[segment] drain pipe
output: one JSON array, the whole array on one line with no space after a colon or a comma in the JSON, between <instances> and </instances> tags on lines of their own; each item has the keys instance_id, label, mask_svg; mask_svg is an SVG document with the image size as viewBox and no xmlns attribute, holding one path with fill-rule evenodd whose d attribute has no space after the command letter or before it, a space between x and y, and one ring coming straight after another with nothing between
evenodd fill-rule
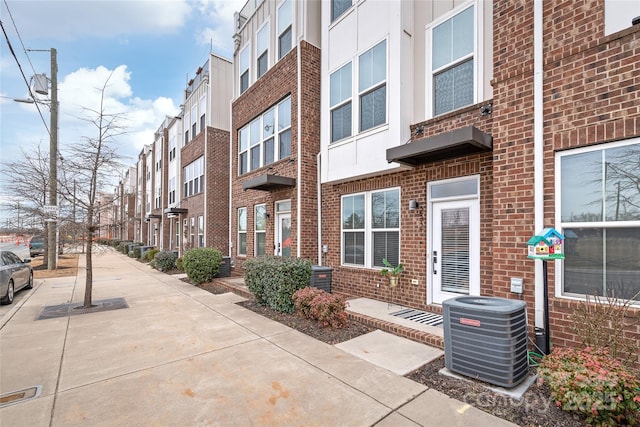
<instances>
[{"instance_id":1,"label":"drain pipe","mask_svg":"<svg viewBox=\"0 0 640 427\"><path fill-rule=\"evenodd\" d=\"M318 265L321 266L323 265L322 260L322 206L321 173L321 152L319 152L316 157L317 177L317 233L318 239L317 243L318 247Z\"/></svg>"},{"instance_id":2,"label":"drain pipe","mask_svg":"<svg viewBox=\"0 0 640 427\"><path fill-rule=\"evenodd\" d=\"M538 232L544 228L544 162L543 107L543 0L537 0L533 1L534 9L534 89L534 191L534 233ZM544 304L545 288L543 269L543 261L535 259L535 291L534 295L535 323L536 328L544 329L545 322L544 315ZM549 331L545 330L544 333L548 335Z\"/></svg>"}]
</instances>

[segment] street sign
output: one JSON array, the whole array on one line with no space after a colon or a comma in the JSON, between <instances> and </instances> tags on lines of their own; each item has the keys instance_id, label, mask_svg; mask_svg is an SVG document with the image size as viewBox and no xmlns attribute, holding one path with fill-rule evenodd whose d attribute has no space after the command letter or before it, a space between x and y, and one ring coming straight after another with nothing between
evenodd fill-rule
<instances>
[{"instance_id":1,"label":"street sign","mask_svg":"<svg viewBox=\"0 0 640 427\"><path fill-rule=\"evenodd\" d=\"M59 206L55 205L45 205L44 208L44 214L52 217L55 218L59 215Z\"/></svg>"}]
</instances>

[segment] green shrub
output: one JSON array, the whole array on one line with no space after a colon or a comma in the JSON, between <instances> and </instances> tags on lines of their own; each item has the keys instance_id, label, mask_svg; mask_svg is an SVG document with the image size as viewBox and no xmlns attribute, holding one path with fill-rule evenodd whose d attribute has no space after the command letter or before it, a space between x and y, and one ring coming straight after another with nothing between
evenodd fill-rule
<instances>
[{"instance_id":1,"label":"green shrub","mask_svg":"<svg viewBox=\"0 0 640 427\"><path fill-rule=\"evenodd\" d=\"M151 266L156 269L160 271L165 272L171 270L175 268L177 256L173 251L161 251L156 254L154 258L151 262Z\"/></svg>"},{"instance_id":2,"label":"green shrub","mask_svg":"<svg viewBox=\"0 0 640 427\"><path fill-rule=\"evenodd\" d=\"M131 243L130 241L121 241L116 247L116 249L120 252L124 254L128 254L128 248Z\"/></svg>"},{"instance_id":3,"label":"green shrub","mask_svg":"<svg viewBox=\"0 0 640 427\"><path fill-rule=\"evenodd\" d=\"M219 250L211 248L195 248L187 251L182 258L182 265L189 279L197 285L211 281L218 272L222 261L222 254Z\"/></svg>"},{"instance_id":4,"label":"green shrub","mask_svg":"<svg viewBox=\"0 0 640 427\"><path fill-rule=\"evenodd\" d=\"M249 259L244 263L245 275L245 283L256 299L259 304L268 306L274 310L289 313L294 311L293 295L296 291L309 285L311 276L311 261L299 258L286 258L274 256L265 256Z\"/></svg>"},{"instance_id":5,"label":"green shrub","mask_svg":"<svg viewBox=\"0 0 640 427\"><path fill-rule=\"evenodd\" d=\"M133 247L131 251L129 252L128 256L134 258L140 258L141 249L138 245L137 247Z\"/></svg>"},{"instance_id":6,"label":"green shrub","mask_svg":"<svg viewBox=\"0 0 640 427\"><path fill-rule=\"evenodd\" d=\"M587 347L583 350L555 348L552 353L544 358L538 369L538 374L543 382L547 383L551 391L552 398L562 410L581 413L586 416L588 424L609 426L624 425L634 425L640 421L640 380L618 360L610 356L606 350Z\"/></svg>"},{"instance_id":7,"label":"green shrub","mask_svg":"<svg viewBox=\"0 0 640 427\"><path fill-rule=\"evenodd\" d=\"M177 269L181 271L184 271L183 259L182 257L178 257L176 260L175 264Z\"/></svg>"},{"instance_id":8,"label":"green shrub","mask_svg":"<svg viewBox=\"0 0 640 427\"><path fill-rule=\"evenodd\" d=\"M145 252L146 260L148 261L152 261L157 253L159 252L159 249L155 249L155 248L153 249L149 249L149 250Z\"/></svg>"}]
</instances>

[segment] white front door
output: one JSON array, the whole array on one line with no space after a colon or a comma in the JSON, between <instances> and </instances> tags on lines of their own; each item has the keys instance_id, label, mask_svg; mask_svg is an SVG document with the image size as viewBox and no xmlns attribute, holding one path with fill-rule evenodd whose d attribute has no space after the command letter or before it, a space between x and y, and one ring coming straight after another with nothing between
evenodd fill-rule
<instances>
[{"instance_id":1,"label":"white front door","mask_svg":"<svg viewBox=\"0 0 640 427\"><path fill-rule=\"evenodd\" d=\"M479 260L480 256L479 201L476 197L453 200L432 200L430 229L431 233L430 245L431 249L428 261L428 272L431 284L431 297L428 302L440 304L445 300L453 297L465 295L480 295L480 275Z\"/></svg>"},{"instance_id":2,"label":"white front door","mask_svg":"<svg viewBox=\"0 0 640 427\"><path fill-rule=\"evenodd\" d=\"M275 255L287 257L291 256L291 213L278 213L276 216L276 222Z\"/></svg>"}]
</instances>

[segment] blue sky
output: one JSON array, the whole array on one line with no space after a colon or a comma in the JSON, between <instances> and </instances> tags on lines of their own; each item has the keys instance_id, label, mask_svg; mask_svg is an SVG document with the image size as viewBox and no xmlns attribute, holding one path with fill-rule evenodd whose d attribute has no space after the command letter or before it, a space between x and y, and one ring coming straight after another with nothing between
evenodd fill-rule
<instances>
[{"instance_id":1,"label":"blue sky","mask_svg":"<svg viewBox=\"0 0 640 427\"><path fill-rule=\"evenodd\" d=\"M143 145L153 143L153 135L166 115L178 114L187 80L207 59L210 51L226 58L233 58L233 13L241 9L247 0L140 0L136 1L56 0L0 0L0 15L4 29L27 79L34 74L46 73L50 78L50 53L24 50L56 48L58 65L58 94L60 106L59 129L59 149L63 154L65 145L77 141L83 136L93 136L85 123L77 119L81 107L93 106L97 100L95 87L102 87L108 76L113 73L107 93L108 102L113 112L126 113L129 133L118 140L118 149L133 165ZM11 54L4 33L0 42L0 161L18 160L23 151L39 146L48 153L49 134L34 105L13 102L13 98L27 98L28 92L15 58ZM45 123L49 126L49 111L45 106L42 110Z\"/></svg>"}]
</instances>

